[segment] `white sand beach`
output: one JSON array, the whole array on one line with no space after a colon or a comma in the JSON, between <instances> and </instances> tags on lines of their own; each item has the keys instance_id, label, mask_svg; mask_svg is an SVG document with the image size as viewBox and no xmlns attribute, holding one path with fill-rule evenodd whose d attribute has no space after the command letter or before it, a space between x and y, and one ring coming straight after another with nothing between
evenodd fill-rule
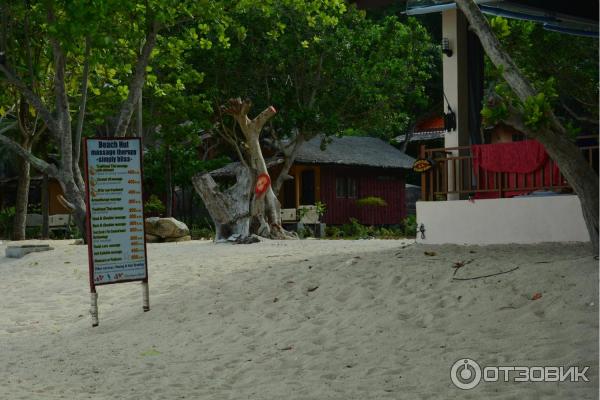
<instances>
[{"instance_id":1,"label":"white sand beach","mask_svg":"<svg viewBox=\"0 0 600 400\"><path fill-rule=\"evenodd\" d=\"M143 314L140 283L99 286L100 327L90 327L87 246L71 245L72 241L50 241L53 251L28 255L21 259L4 258L7 241L0 245L0 399L495 399L598 399L598 263L584 244L556 244L488 246L426 246L407 241L382 240L340 241L305 240L301 241L268 241L251 245L214 244L204 241L148 245L151 311ZM590 366L588 383L481 383L473 390L459 390L450 381L450 368L457 359L469 357L484 365L515 366ZM465 278L517 269L508 273L478 280L453 281L454 262L467 262L454 277ZM543 297L530 300L538 291Z\"/></svg>"}]
</instances>

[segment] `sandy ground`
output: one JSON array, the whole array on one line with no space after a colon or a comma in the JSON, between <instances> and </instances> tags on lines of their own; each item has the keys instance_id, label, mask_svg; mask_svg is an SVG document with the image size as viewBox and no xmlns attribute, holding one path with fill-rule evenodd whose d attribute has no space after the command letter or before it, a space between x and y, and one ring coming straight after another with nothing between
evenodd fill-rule
<instances>
[{"instance_id":1,"label":"sandy ground","mask_svg":"<svg viewBox=\"0 0 600 400\"><path fill-rule=\"evenodd\" d=\"M20 260L4 258L5 243L0 246L0 399L455 399L598 399L598 263L584 245L551 244L474 247L417 245L409 241L270 241L252 245L219 245L199 241L149 245L151 312L142 313L139 282L99 287L100 327L90 327L86 247L73 245L68 241L50 242L55 251L28 255ZM588 383L481 383L474 390L459 390L450 381L450 367L457 359L469 357L484 365L590 366ZM454 262L474 260L458 270L455 277L466 278L519 268L513 272L478 280L453 281ZM535 292L543 294L539 300L530 300Z\"/></svg>"}]
</instances>

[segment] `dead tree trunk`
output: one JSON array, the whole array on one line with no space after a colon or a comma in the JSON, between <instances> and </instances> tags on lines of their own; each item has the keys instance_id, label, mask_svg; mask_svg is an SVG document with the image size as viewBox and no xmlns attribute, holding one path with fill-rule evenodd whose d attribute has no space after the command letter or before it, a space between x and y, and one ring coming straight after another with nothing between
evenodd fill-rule
<instances>
[{"instance_id":1,"label":"dead tree trunk","mask_svg":"<svg viewBox=\"0 0 600 400\"><path fill-rule=\"evenodd\" d=\"M273 189L265 160L260 145L260 134L264 125L276 112L275 107L269 107L251 121L247 115L251 106L251 101L238 99L230 99L228 106L222 108L224 112L230 115L234 118L241 130L243 145L235 137L234 130L224 137L237 151L240 158L240 165L235 169L236 184L224 192L220 191L210 174L205 174L197 176L193 179L194 187L203 200L216 226L217 234L216 240L226 239L229 235L238 233L242 236L253 234L274 239L284 239L297 238L294 234L288 232L281 226L280 204ZM255 190L257 186L257 180L267 178L264 190Z\"/></svg>"},{"instance_id":2,"label":"dead tree trunk","mask_svg":"<svg viewBox=\"0 0 600 400\"><path fill-rule=\"evenodd\" d=\"M236 184L221 193L217 184L209 173L198 175L193 178L193 183L194 187L202 199L215 225L216 234L215 241L225 240L232 235L240 235L241 238L249 236L250 232L250 203L253 178L247 168L241 165L235 170L236 180Z\"/></svg>"},{"instance_id":3,"label":"dead tree trunk","mask_svg":"<svg viewBox=\"0 0 600 400\"><path fill-rule=\"evenodd\" d=\"M599 191L598 176L592 168L587 163L578 147L568 139L565 128L551 110L547 116L548 126L536 132L526 128L524 123L515 122L517 129L527 129L527 133L544 145L549 155L557 164L561 171L580 199L583 213L594 251L598 253L599 225ZM465 15L471 27L479 38L486 53L494 64L502 70L503 77L521 101L525 101L529 98L537 94L531 84L520 71L512 59L503 48L491 29L485 18L473 0L456 0L456 4ZM515 120L520 120L519 116L513 116Z\"/></svg>"},{"instance_id":4,"label":"dead tree trunk","mask_svg":"<svg viewBox=\"0 0 600 400\"><path fill-rule=\"evenodd\" d=\"M229 105L223 110L237 121L243 135L248 159L247 163L254 176L253 188L257 184L256 179L260 176L269 177L266 191L255 190L252 194L252 198L250 206L251 220L251 232L263 237L275 239L285 239L294 238L295 236L283 229L281 222L280 203L274 193L266 163L264 159L260 145L260 134L265 123L277 113L273 106L268 107L252 120L247 116L252 103L248 100L243 101L238 98L229 100Z\"/></svg>"}]
</instances>

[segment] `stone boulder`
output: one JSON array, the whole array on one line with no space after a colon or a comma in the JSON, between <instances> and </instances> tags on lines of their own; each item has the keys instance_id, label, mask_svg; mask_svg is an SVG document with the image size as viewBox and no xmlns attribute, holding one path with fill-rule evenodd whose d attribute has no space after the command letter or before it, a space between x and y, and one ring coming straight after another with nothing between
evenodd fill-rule
<instances>
[{"instance_id":1,"label":"stone boulder","mask_svg":"<svg viewBox=\"0 0 600 400\"><path fill-rule=\"evenodd\" d=\"M161 237L154 235L150 234L146 234L145 236L147 244L148 243L156 243L161 241L162 240Z\"/></svg>"},{"instance_id":2,"label":"stone boulder","mask_svg":"<svg viewBox=\"0 0 600 400\"><path fill-rule=\"evenodd\" d=\"M172 238L179 238L191 235L186 224L173 218L166 218L152 217L145 220L145 233L148 235L152 235L157 236L163 239Z\"/></svg>"}]
</instances>

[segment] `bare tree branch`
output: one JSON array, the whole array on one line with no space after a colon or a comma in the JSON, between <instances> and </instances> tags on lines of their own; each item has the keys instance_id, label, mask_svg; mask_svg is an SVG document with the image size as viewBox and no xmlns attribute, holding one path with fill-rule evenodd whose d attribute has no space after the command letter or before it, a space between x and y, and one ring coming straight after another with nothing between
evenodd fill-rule
<instances>
[{"instance_id":1,"label":"bare tree branch","mask_svg":"<svg viewBox=\"0 0 600 400\"><path fill-rule=\"evenodd\" d=\"M579 115L576 113L562 101L561 100L561 105L564 110L573 118L578 121L592 124L597 125L599 121L597 119Z\"/></svg>"},{"instance_id":2,"label":"bare tree branch","mask_svg":"<svg viewBox=\"0 0 600 400\"><path fill-rule=\"evenodd\" d=\"M128 128L135 105L138 101L145 82L146 67L148 66L151 54L155 46L159 29L159 25L157 21L150 22L150 28L141 52L136 63L134 75L130 84L128 97L122 104L115 130L115 136L124 137Z\"/></svg>"},{"instance_id":3,"label":"bare tree branch","mask_svg":"<svg viewBox=\"0 0 600 400\"><path fill-rule=\"evenodd\" d=\"M528 81L524 79L520 71L512 59L506 52L502 51L502 45L492 31L488 23L476 4L472 1L466 0L457 0L456 4L464 13L478 36L488 56L496 66L503 66L502 74L504 78L522 101L536 94L536 92Z\"/></svg>"},{"instance_id":4,"label":"bare tree branch","mask_svg":"<svg viewBox=\"0 0 600 400\"><path fill-rule=\"evenodd\" d=\"M36 157L13 140L5 136L4 137L4 133L16 128L18 123L14 122L5 127L0 130L0 143L1 143L13 150L16 154L30 162L34 167L40 171L53 177L58 178L59 174L58 170L55 166L44 161Z\"/></svg>"},{"instance_id":5,"label":"bare tree branch","mask_svg":"<svg viewBox=\"0 0 600 400\"><path fill-rule=\"evenodd\" d=\"M322 52L319 58L319 62L317 67L315 83L312 91L308 105L308 109L312 109L315 103L318 89L320 86L322 68L324 57L323 53Z\"/></svg>"},{"instance_id":6,"label":"bare tree branch","mask_svg":"<svg viewBox=\"0 0 600 400\"><path fill-rule=\"evenodd\" d=\"M81 83L81 96L82 96L80 104L77 124L73 146L74 162L79 164L81 149L81 140L86 108L88 88L89 66L90 44L89 36L86 36L85 41L85 48L83 72Z\"/></svg>"},{"instance_id":7,"label":"bare tree branch","mask_svg":"<svg viewBox=\"0 0 600 400\"><path fill-rule=\"evenodd\" d=\"M4 74L6 82L15 87L28 101L36 110L40 115L52 133L58 136L60 131L57 121L54 118L51 113L46 107L39 96L32 91L28 86L11 72L6 65L0 63L0 71Z\"/></svg>"},{"instance_id":8,"label":"bare tree branch","mask_svg":"<svg viewBox=\"0 0 600 400\"><path fill-rule=\"evenodd\" d=\"M282 149L284 153L285 160L280 173L273 185L273 189L275 193L279 192L285 180L289 179L288 172L295 160L297 154L300 148L304 142L304 137L299 131L295 137L291 146Z\"/></svg>"},{"instance_id":9,"label":"bare tree branch","mask_svg":"<svg viewBox=\"0 0 600 400\"><path fill-rule=\"evenodd\" d=\"M269 106L264 110L256 117L252 120L252 124L253 124L255 129L259 132L261 131L265 123L276 114L276 110L273 106Z\"/></svg>"}]
</instances>

